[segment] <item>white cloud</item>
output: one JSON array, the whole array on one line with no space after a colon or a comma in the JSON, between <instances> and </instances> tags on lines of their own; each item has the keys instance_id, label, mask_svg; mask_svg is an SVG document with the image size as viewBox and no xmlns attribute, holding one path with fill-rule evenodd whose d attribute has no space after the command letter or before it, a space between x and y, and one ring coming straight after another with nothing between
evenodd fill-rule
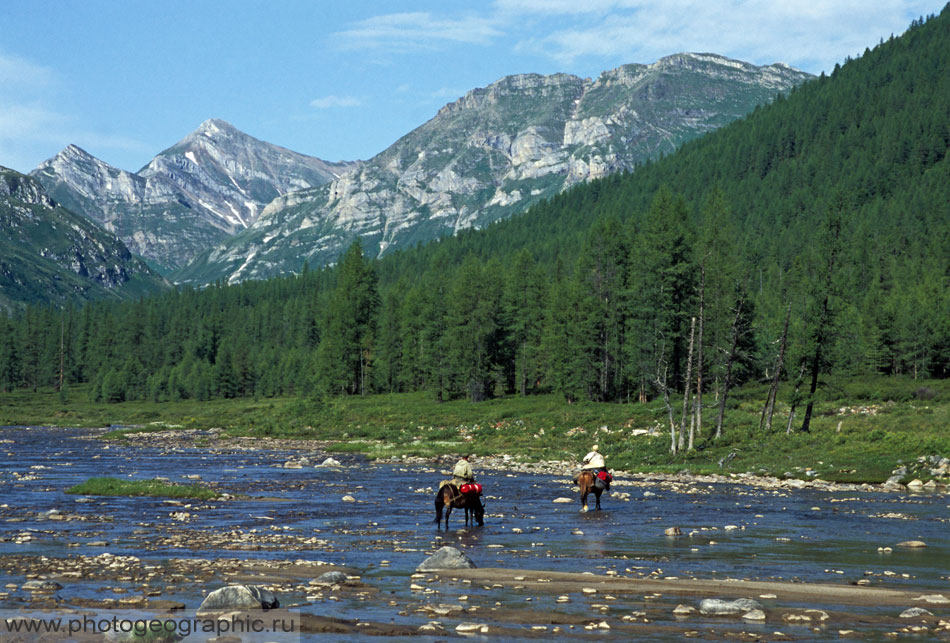
<instances>
[{"instance_id":1,"label":"white cloud","mask_svg":"<svg viewBox=\"0 0 950 643\"><path fill-rule=\"evenodd\" d=\"M468 90L461 90L457 88L442 87L430 93L430 97L438 99L445 99L454 100L466 94Z\"/></svg>"},{"instance_id":2,"label":"white cloud","mask_svg":"<svg viewBox=\"0 0 950 643\"><path fill-rule=\"evenodd\" d=\"M651 3L640 0L586 0L582 1L574 0L496 0L493 5L498 12L511 15L538 14L543 16L562 15L601 14L620 9L628 9Z\"/></svg>"},{"instance_id":3,"label":"white cloud","mask_svg":"<svg viewBox=\"0 0 950 643\"><path fill-rule=\"evenodd\" d=\"M360 99L352 96L345 96L329 95L324 97L315 99L310 102L311 106L321 109L345 107L354 107L359 106L363 103Z\"/></svg>"},{"instance_id":4,"label":"white cloud","mask_svg":"<svg viewBox=\"0 0 950 643\"><path fill-rule=\"evenodd\" d=\"M758 64L785 62L812 72L827 70L846 56L859 54L882 38L902 32L914 17L933 11L924 0L870 2L854 0L790 0L780 3L763 0L732 0L714 3L698 0L652 0L630 1L594 0L583 4L591 10L573 25L553 30L544 35L524 38L516 45L517 51L550 57L567 66L584 57L612 59L616 62L652 62L665 55L685 51L718 53ZM498 5L512 11L541 11L544 3L539 0L498 0ZM555 10L562 7L560 0L555 0Z\"/></svg>"},{"instance_id":5,"label":"white cloud","mask_svg":"<svg viewBox=\"0 0 950 643\"><path fill-rule=\"evenodd\" d=\"M8 88L12 85L31 88L44 88L54 83L55 75L49 68L36 64L24 59L0 53L0 92L4 86Z\"/></svg>"},{"instance_id":6,"label":"white cloud","mask_svg":"<svg viewBox=\"0 0 950 643\"><path fill-rule=\"evenodd\" d=\"M502 35L494 19L471 15L458 18L434 16L428 11L379 15L358 22L348 29L334 34L330 37L341 49L386 49L396 51L429 50L448 43L461 43L487 45Z\"/></svg>"}]
</instances>

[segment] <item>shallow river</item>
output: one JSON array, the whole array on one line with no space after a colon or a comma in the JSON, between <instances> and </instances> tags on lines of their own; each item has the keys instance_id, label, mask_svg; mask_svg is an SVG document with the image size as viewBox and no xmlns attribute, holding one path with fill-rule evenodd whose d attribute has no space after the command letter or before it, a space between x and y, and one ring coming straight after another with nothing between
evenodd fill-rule
<instances>
[{"instance_id":1,"label":"shallow river","mask_svg":"<svg viewBox=\"0 0 950 643\"><path fill-rule=\"evenodd\" d=\"M396 597L406 593L408 577L428 554L445 543L463 549L478 566L662 577L799 581L843 584L869 578L874 586L949 592L950 556L950 497L945 495L771 490L724 484L653 485L647 481L619 481L612 491L630 494L628 500L605 494L600 512L581 513L567 477L493 471L475 471L488 499L485 527L464 529L462 511L454 511L448 532L434 526L433 492L442 478L439 468L370 463L358 457L334 454L342 469L284 468L284 463L304 455L319 463L327 454L295 451L256 451L122 446L95 440L89 430L0 427L0 557L19 555L62 557L108 553L160 560L175 558L259 558L269 560L319 560L355 569L364 582ZM242 498L178 506L160 498L78 497L64 493L73 485L102 474L123 478L165 477L175 482L208 484ZM384 602L325 601L314 609L325 615L422 624L428 619L418 616L396 617ZM193 607L200 601L201 587L183 588L173 597ZM0 563L0 585L24 581ZM507 605L525 598L496 590L491 597ZM85 518L66 521L49 520L50 509ZM912 549L895 546L904 540L923 540L928 547ZM782 627L794 639L824 638L813 632L796 637L794 628ZM665 528L679 526L684 537L664 537ZM89 592L91 585L78 583L62 592ZM751 626L752 631L775 632L776 625ZM450 600L454 590L445 587L438 600ZM552 502L563 495L575 499L570 505ZM20 595L13 590L4 601L9 605ZM554 610L552 597L536 599ZM340 501L348 493L356 502Z\"/></svg>"}]
</instances>

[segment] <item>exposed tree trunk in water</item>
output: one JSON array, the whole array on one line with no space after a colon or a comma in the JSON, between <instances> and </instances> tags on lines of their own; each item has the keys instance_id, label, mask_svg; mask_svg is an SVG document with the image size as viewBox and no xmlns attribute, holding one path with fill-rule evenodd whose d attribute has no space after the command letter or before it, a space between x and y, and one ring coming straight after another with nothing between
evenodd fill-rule
<instances>
[{"instance_id":1,"label":"exposed tree trunk in water","mask_svg":"<svg viewBox=\"0 0 950 643\"><path fill-rule=\"evenodd\" d=\"M705 271L702 266L701 271L700 304L699 309L699 322L697 352L697 373L696 396L696 432L701 435L702 427L702 417L703 395L702 391L703 377L703 341L704 319ZM692 433L690 436L690 451L692 448Z\"/></svg>"},{"instance_id":2,"label":"exposed tree trunk in water","mask_svg":"<svg viewBox=\"0 0 950 643\"><path fill-rule=\"evenodd\" d=\"M787 305L787 312L776 365L766 402L762 414L760 421L760 430L764 427L766 432L770 431L771 427L777 393L780 377L783 367L784 356L787 345L787 340L790 317L791 301Z\"/></svg>"},{"instance_id":3,"label":"exposed tree trunk in water","mask_svg":"<svg viewBox=\"0 0 950 643\"><path fill-rule=\"evenodd\" d=\"M739 335L739 324L741 317L741 312L743 301L740 299L737 303L735 316L732 328L732 341L726 364L726 371L722 385L722 390L721 394L718 398L719 409L716 426L715 440L722 436L722 427L727 398L732 382L732 370L735 360L738 345Z\"/></svg>"},{"instance_id":4,"label":"exposed tree trunk in water","mask_svg":"<svg viewBox=\"0 0 950 643\"><path fill-rule=\"evenodd\" d=\"M685 426L688 409L688 405L692 379L692 364L696 319L694 316L691 320L691 329L689 346L688 351L687 367L684 384L683 409L679 428L678 445L680 450L685 449Z\"/></svg>"}]
</instances>

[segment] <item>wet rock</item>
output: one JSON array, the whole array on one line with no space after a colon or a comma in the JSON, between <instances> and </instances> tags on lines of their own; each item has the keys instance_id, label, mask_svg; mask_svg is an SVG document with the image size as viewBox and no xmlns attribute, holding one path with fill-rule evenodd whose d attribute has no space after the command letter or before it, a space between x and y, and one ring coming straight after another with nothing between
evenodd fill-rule
<instances>
[{"instance_id":1,"label":"wet rock","mask_svg":"<svg viewBox=\"0 0 950 643\"><path fill-rule=\"evenodd\" d=\"M900 618L913 618L923 616L931 616L934 614L925 608L917 607L905 609L900 615Z\"/></svg>"},{"instance_id":2,"label":"wet rock","mask_svg":"<svg viewBox=\"0 0 950 643\"><path fill-rule=\"evenodd\" d=\"M215 590L208 595L197 609L199 613L203 612L238 609L271 609L279 606L279 602L272 592L261 587L248 585L232 585Z\"/></svg>"},{"instance_id":3,"label":"wet rock","mask_svg":"<svg viewBox=\"0 0 950 643\"><path fill-rule=\"evenodd\" d=\"M704 615L738 615L755 610L761 610L763 606L759 602L752 599L742 598L729 601L718 599L703 599L700 604L700 612Z\"/></svg>"},{"instance_id":4,"label":"wet rock","mask_svg":"<svg viewBox=\"0 0 950 643\"><path fill-rule=\"evenodd\" d=\"M898 543L897 546L901 547L910 548L921 548L927 546L925 542L918 540L911 540Z\"/></svg>"},{"instance_id":5,"label":"wet rock","mask_svg":"<svg viewBox=\"0 0 950 643\"><path fill-rule=\"evenodd\" d=\"M941 594L930 594L928 595L923 595L914 599L918 601L922 601L933 604L950 604L950 599Z\"/></svg>"},{"instance_id":6,"label":"wet rock","mask_svg":"<svg viewBox=\"0 0 950 643\"><path fill-rule=\"evenodd\" d=\"M315 468L320 467L341 467L342 465L340 462L331 457L327 457L323 462L315 466Z\"/></svg>"},{"instance_id":7,"label":"wet rock","mask_svg":"<svg viewBox=\"0 0 950 643\"><path fill-rule=\"evenodd\" d=\"M344 495L341 499L341 501L346 502L354 502L357 500L351 495Z\"/></svg>"},{"instance_id":8,"label":"wet rock","mask_svg":"<svg viewBox=\"0 0 950 643\"><path fill-rule=\"evenodd\" d=\"M765 613L759 609L753 609L743 614L742 617L744 620L751 621L765 621L766 617Z\"/></svg>"},{"instance_id":9,"label":"wet rock","mask_svg":"<svg viewBox=\"0 0 950 643\"><path fill-rule=\"evenodd\" d=\"M678 536L682 535L681 529L678 527L671 527L664 530L664 534L667 536Z\"/></svg>"},{"instance_id":10,"label":"wet rock","mask_svg":"<svg viewBox=\"0 0 950 643\"><path fill-rule=\"evenodd\" d=\"M445 546L438 550L419 565L415 570L420 572L429 571L434 571L450 569L457 569L476 568L475 564L469 557L459 550L453 547Z\"/></svg>"},{"instance_id":11,"label":"wet rock","mask_svg":"<svg viewBox=\"0 0 950 643\"><path fill-rule=\"evenodd\" d=\"M673 610L673 614L677 616L688 616L694 613L697 610L694 607L680 604Z\"/></svg>"},{"instance_id":12,"label":"wet rock","mask_svg":"<svg viewBox=\"0 0 950 643\"><path fill-rule=\"evenodd\" d=\"M325 584L344 584L347 580L347 576L345 573L337 571L328 571L318 577L315 581L316 583Z\"/></svg>"},{"instance_id":13,"label":"wet rock","mask_svg":"<svg viewBox=\"0 0 950 643\"><path fill-rule=\"evenodd\" d=\"M28 591L35 591L46 592L55 591L62 589L62 585L54 581L44 580L30 580L23 584L22 589Z\"/></svg>"},{"instance_id":14,"label":"wet rock","mask_svg":"<svg viewBox=\"0 0 950 643\"><path fill-rule=\"evenodd\" d=\"M570 498L564 497L558 497L553 500L553 503L560 504L572 503L574 500Z\"/></svg>"}]
</instances>

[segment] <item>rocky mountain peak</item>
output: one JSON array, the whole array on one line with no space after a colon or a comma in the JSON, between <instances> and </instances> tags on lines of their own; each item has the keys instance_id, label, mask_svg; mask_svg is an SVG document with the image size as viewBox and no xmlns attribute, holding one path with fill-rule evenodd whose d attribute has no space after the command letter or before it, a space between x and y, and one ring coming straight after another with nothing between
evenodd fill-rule
<instances>
[{"instance_id":1,"label":"rocky mountain peak","mask_svg":"<svg viewBox=\"0 0 950 643\"><path fill-rule=\"evenodd\" d=\"M286 193L322 185L342 174L356 164L350 163L330 163L261 141L239 130L224 120L213 118L205 121L176 144L162 152L136 174L113 167L74 145L70 145L30 173L43 184L57 202L95 221L118 236L136 253L165 268L178 267L206 248L253 223L266 204Z\"/></svg>"},{"instance_id":2,"label":"rocky mountain peak","mask_svg":"<svg viewBox=\"0 0 950 643\"><path fill-rule=\"evenodd\" d=\"M0 197L9 197L23 203L29 204L40 205L51 208L56 206L55 202L51 199L42 186L35 180L14 170L0 166Z\"/></svg>"}]
</instances>

